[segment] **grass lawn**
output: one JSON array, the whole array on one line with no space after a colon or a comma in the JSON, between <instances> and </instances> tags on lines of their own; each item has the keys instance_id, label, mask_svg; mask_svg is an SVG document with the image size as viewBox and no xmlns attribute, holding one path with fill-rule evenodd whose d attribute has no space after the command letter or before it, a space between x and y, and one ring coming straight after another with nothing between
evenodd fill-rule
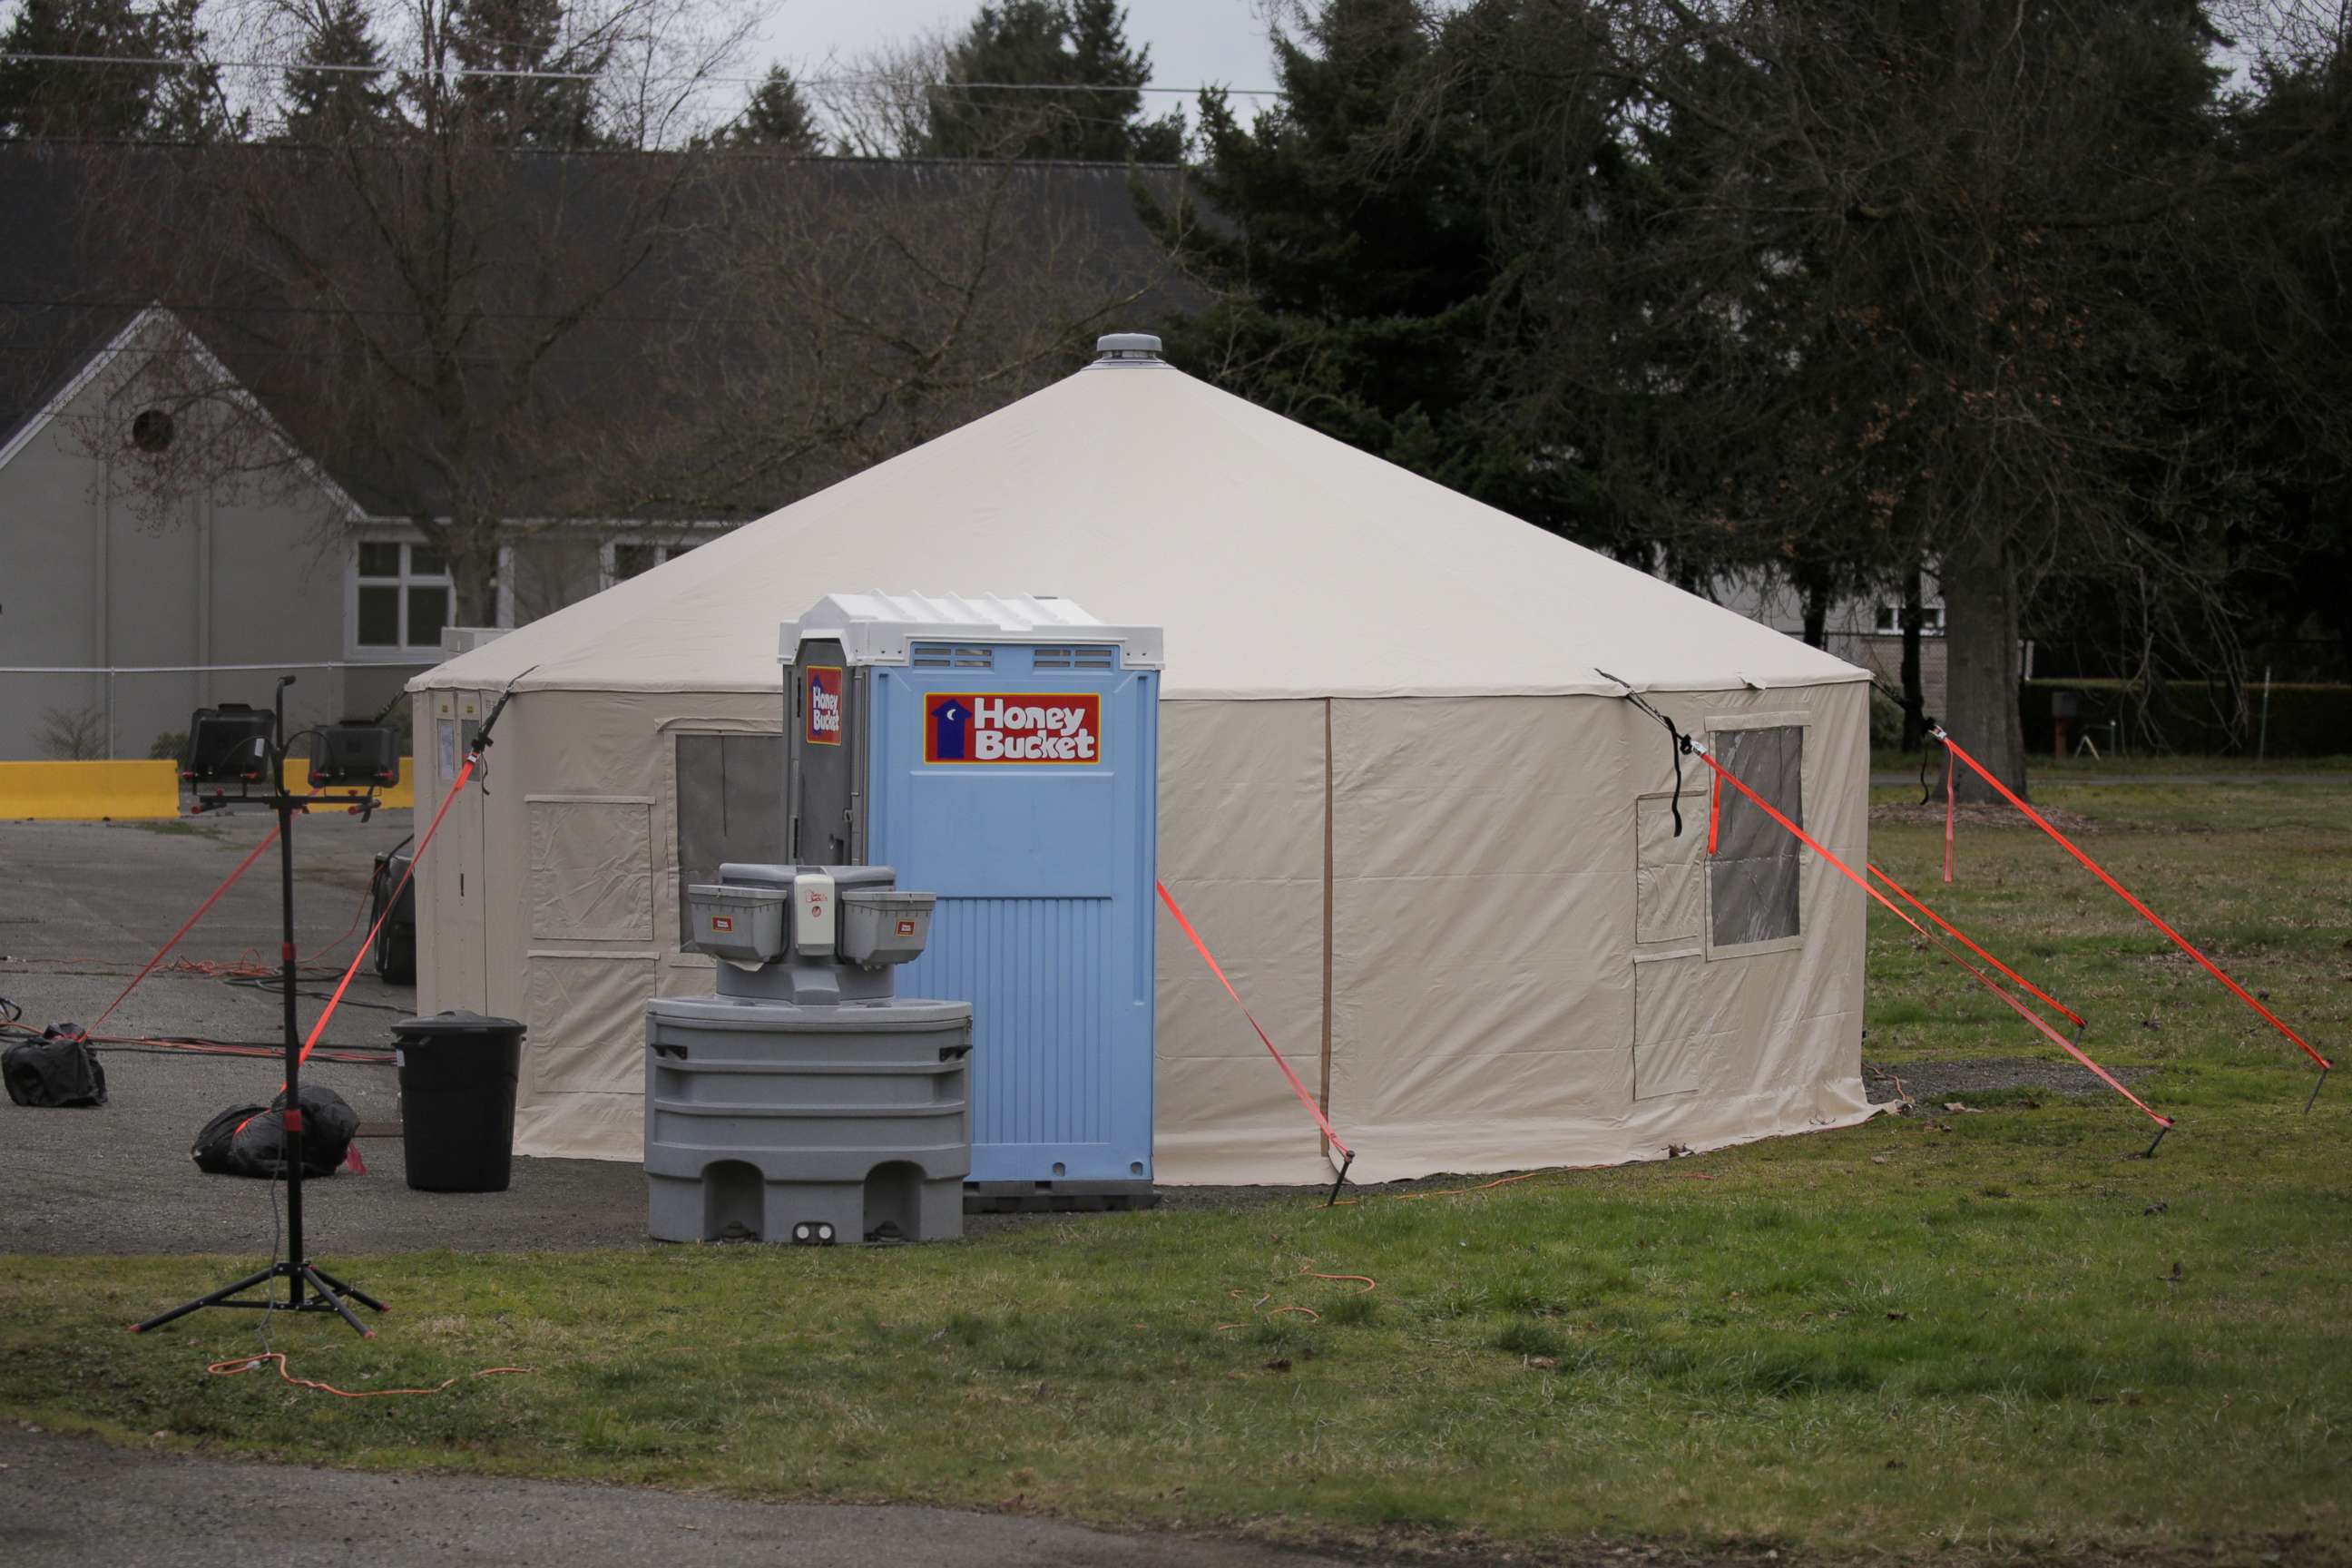
<instances>
[{"instance_id":1,"label":"grass lawn","mask_svg":"<svg viewBox=\"0 0 2352 1568\"><path fill-rule=\"evenodd\" d=\"M2072 777L2289 774L2315 773L2352 773L2352 756L2340 755L2311 757L2276 756L2257 760L2253 755L2166 754L2085 754L2059 759L2038 753L2028 759L2028 776L2037 790L2044 782L2062 783ZM1920 752L1874 747L1871 764L1874 773L1917 775L1921 763ZM1944 761L1938 750L1930 771L1940 799Z\"/></svg>"},{"instance_id":2,"label":"grass lawn","mask_svg":"<svg viewBox=\"0 0 2352 1568\"><path fill-rule=\"evenodd\" d=\"M299 1373L357 1389L426 1384L480 1365L526 1364L533 1374L464 1381L439 1397L347 1402L203 1366L257 1348L254 1316L204 1313L163 1336L131 1338L123 1323L224 1279L241 1259L11 1260L0 1286L0 1413L128 1441L375 1467L583 1478L760 1496L1008 1506L1128 1526L1234 1527L1274 1538L1596 1555L1595 1541L1827 1556L2052 1557L2123 1551L2206 1562L2352 1558L2352 1362L2342 1326L2352 1287L2352 1081L2300 1112L2312 1080L2298 1055L2030 829L1962 828L1959 885L1936 899L1939 832L1890 826L1873 835L1878 862L2093 1020L2084 1045L2113 1065L2152 1069L2140 1092L2181 1121L2156 1161L2139 1161L2148 1125L2120 1100L1999 1090L1947 1110L1671 1163L1543 1176L1478 1194L1056 1219L953 1246L895 1249L670 1248L509 1258L436 1254L334 1261L402 1308L364 1344L329 1321L270 1325ZM2043 798L2093 819L2084 845L2328 1049L2352 1017L2352 789L2284 782L2260 788L2050 785ZM1872 917L1871 1062L2034 1054L2035 1037L1884 914ZM1370 1275L1377 1290L1307 1273Z\"/></svg>"}]
</instances>

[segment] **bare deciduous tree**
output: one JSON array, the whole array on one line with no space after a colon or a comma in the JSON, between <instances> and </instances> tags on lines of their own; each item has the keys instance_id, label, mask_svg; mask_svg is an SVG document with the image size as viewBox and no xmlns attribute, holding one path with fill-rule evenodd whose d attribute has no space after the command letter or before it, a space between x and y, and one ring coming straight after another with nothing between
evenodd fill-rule
<instances>
[{"instance_id":1,"label":"bare deciduous tree","mask_svg":"<svg viewBox=\"0 0 2352 1568\"><path fill-rule=\"evenodd\" d=\"M154 360L145 394L204 436L167 459L120 468L133 502L161 513L226 473L301 492L320 467L350 482L368 511L405 520L449 565L461 621L493 619L499 550L533 528L593 506L621 479L604 468L614 421L655 414L674 382L664 357L692 313L671 291L677 256L709 216L695 201L712 81L749 26L715 0L610 0L562 8L531 0L387 0L397 101L390 113L311 126L327 140L96 158L91 221L110 227L131 282L174 309L217 355L184 352ZM333 19L337 8L289 3L293 27ZM529 68L556 79L497 74Z\"/></svg>"},{"instance_id":2,"label":"bare deciduous tree","mask_svg":"<svg viewBox=\"0 0 2352 1568\"><path fill-rule=\"evenodd\" d=\"M45 708L42 721L35 741L44 757L64 761L87 761L107 757L107 715L101 708L86 708L76 710Z\"/></svg>"}]
</instances>

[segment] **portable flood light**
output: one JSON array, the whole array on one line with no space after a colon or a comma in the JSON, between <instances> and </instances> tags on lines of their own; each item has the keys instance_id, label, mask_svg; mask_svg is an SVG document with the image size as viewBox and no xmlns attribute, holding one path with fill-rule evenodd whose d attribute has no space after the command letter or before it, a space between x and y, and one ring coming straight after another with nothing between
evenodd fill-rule
<instances>
[{"instance_id":1,"label":"portable flood light","mask_svg":"<svg viewBox=\"0 0 2352 1568\"><path fill-rule=\"evenodd\" d=\"M347 719L337 724L323 726L313 732L310 761L310 778L311 784L383 787L398 784L399 737L392 728L360 720Z\"/></svg>"},{"instance_id":2,"label":"portable flood light","mask_svg":"<svg viewBox=\"0 0 2352 1568\"><path fill-rule=\"evenodd\" d=\"M181 768L182 779L200 784L248 784L264 780L269 774L270 754L278 735L277 719L271 711L239 703L223 703L220 707L197 710L192 717Z\"/></svg>"}]
</instances>

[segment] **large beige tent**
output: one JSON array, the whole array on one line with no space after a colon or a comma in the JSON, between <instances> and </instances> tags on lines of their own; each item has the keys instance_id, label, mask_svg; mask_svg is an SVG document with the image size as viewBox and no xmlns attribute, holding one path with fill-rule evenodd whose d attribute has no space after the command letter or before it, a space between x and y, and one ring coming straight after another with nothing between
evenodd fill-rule
<instances>
[{"instance_id":1,"label":"large beige tent","mask_svg":"<svg viewBox=\"0 0 2352 1568\"><path fill-rule=\"evenodd\" d=\"M1146 359L1107 359L1051 387L435 669L417 680L419 805L440 799L474 722L511 686L483 790L467 789L420 871L420 1006L478 1008L528 1023L518 1142L524 1153L638 1157L643 999L709 989L709 960L678 952L680 880L708 879L719 858L774 858L782 698L777 629L829 592L1063 595L1105 622L1165 626L1160 873L1359 1155L1360 1180L1629 1160L1861 1120L1862 894L1728 790L1712 859L1705 766L1685 760L1678 834L1668 738L1600 669L1631 681L1839 855L1859 864L1866 833L1867 689L1862 670ZM1156 1173L1162 1183L1304 1183L1328 1177L1321 1139L1232 1002L1165 921L1159 952Z\"/></svg>"}]
</instances>

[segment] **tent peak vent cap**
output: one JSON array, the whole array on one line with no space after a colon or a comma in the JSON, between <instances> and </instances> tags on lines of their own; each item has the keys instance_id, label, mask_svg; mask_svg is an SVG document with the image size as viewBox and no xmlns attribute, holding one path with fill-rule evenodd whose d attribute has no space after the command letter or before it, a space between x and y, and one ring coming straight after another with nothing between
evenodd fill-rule
<instances>
[{"instance_id":1,"label":"tent peak vent cap","mask_svg":"<svg viewBox=\"0 0 2352 1568\"><path fill-rule=\"evenodd\" d=\"M1155 334L1129 332L1116 332L1100 335L1097 340L1097 365L1156 365L1164 363L1160 358L1161 340Z\"/></svg>"}]
</instances>

